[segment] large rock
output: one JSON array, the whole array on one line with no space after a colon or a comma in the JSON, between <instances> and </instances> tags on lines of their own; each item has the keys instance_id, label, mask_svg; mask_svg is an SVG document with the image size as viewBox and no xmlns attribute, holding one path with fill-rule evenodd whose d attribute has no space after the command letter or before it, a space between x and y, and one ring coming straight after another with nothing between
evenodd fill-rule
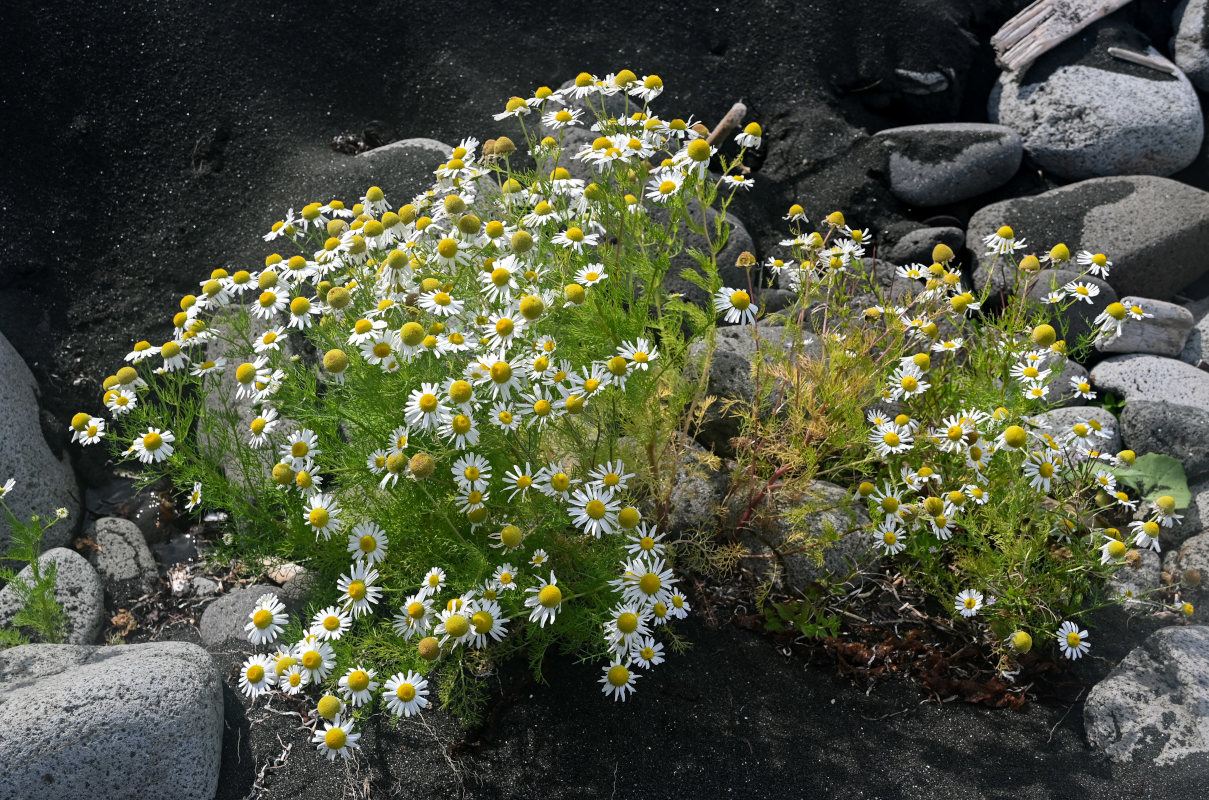
<instances>
[{"instance_id":1,"label":"large rock","mask_svg":"<svg viewBox=\"0 0 1209 800\"><path fill-rule=\"evenodd\" d=\"M1098 421L1104 430L1112 432L1110 437L1103 440L1099 448L1102 452L1117 453L1122 449L1122 442L1117 419L1110 411L1098 406L1072 405L1037 414L1033 417L1037 422L1037 433L1051 435L1059 442L1063 442L1075 424L1084 424L1090 420Z\"/></svg>"},{"instance_id":2,"label":"large rock","mask_svg":"<svg viewBox=\"0 0 1209 800\"><path fill-rule=\"evenodd\" d=\"M795 335L796 325L761 325L758 342L750 326L742 325L718 327L715 349L711 357L705 393L718 399L705 411L702 423L694 434L698 442L724 456L734 455L731 439L740 433L741 416L735 408L723 411L722 406L727 400L736 399L749 403L756 399L757 385L752 370L758 351L767 365L777 359L776 348L781 347L788 350L795 346L795 339L800 336L801 344L798 352L804 357L817 358L822 357L822 346L817 336L809 332ZM703 340L690 345L686 373L690 380L696 380L708 349L708 343ZM773 383L765 372L760 381L764 389L761 401L771 401L774 393Z\"/></svg>"},{"instance_id":3,"label":"large rock","mask_svg":"<svg viewBox=\"0 0 1209 800\"><path fill-rule=\"evenodd\" d=\"M1193 621L1203 624L1209 622L1209 533L1201 533L1190 538L1164 553L1163 568L1179 588L1181 600L1192 603L1194 607Z\"/></svg>"},{"instance_id":4,"label":"large rock","mask_svg":"<svg viewBox=\"0 0 1209 800\"><path fill-rule=\"evenodd\" d=\"M881 258L895 265L907 265L917 263L928 265L932 262L932 253L935 246L941 243L946 244L956 253L960 253L965 243L965 233L960 227L921 227L904 233L891 245L878 251Z\"/></svg>"},{"instance_id":5,"label":"large rock","mask_svg":"<svg viewBox=\"0 0 1209 800\"><path fill-rule=\"evenodd\" d=\"M1189 488L1191 497L1188 507L1177 511L1183 518L1170 528L1164 528L1161 538L1166 546L1179 545L1190 538L1205 532L1209 527L1209 478L1197 482L1189 481Z\"/></svg>"},{"instance_id":6,"label":"large rock","mask_svg":"<svg viewBox=\"0 0 1209 800\"><path fill-rule=\"evenodd\" d=\"M1209 0L1183 0L1173 13L1173 26L1175 33L1171 43L1171 48L1176 65L1183 70L1191 82L1203 92L1209 92Z\"/></svg>"},{"instance_id":7,"label":"large rock","mask_svg":"<svg viewBox=\"0 0 1209 800\"><path fill-rule=\"evenodd\" d=\"M974 284L980 289L990 281L994 292L1010 291L1016 279L1014 267L988 256L980 241L1003 225L1010 225L1028 246L1024 252L1042 253L1061 241L1074 252L1079 249L1105 253L1114 264L1107 281L1119 295L1138 295L1166 300L1209 269L1209 193L1170 179L1147 176L1090 179L1032 196L1015 198L985 206L972 217L967 228L967 239L974 251Z\"/></svg>"},{"instance_id":8,"label":"large rock","mask_svg":"<svg viewBox=\"0 0 1209 800\"><path fill-rule=\"evenodd\" d=\"M1150 355L1124 355L1109 358L1094 366L1091 372L1092 381L1102 390L1110 390L1123 397L1129 403L1136 401L1161 401L1178 405L1186 405L1209 411L1209 374L1179 360Z\"/></svg>"},{"instance_id":9,"label":"large rock","mask_svg":"<svg viewBox=\"0 0 1209 800\"><path fill-rule=\"evenodd\" d=\"M1117 301L1117 294L1108 283L1094 276L1080 276L1079 272L1068 269L1041 270L1028 284L1026 291L1031 300L1041 303L1046 294L1059 289L1077 279L1082 283L1091 283L1099 289L1099 293L1088 302L1080 300L1071 304L1059 316L1054 325L1072 349L1083 339L1090 337L1097 327L1094 323L1095 318L1110 304Z\"/></svg>"},{"instance_id":10,"label":"large rock","mask_svg":"<svg viewBox=\"0 0 1209 800\"><path fill-rule=\"evenodd\" d=\"M1204 131L1200 107L1194 88L1182 71L1172 75L1115 58L1106 53L1108 47L1120 47L1166 61L1136 29L1115 20L1097 24L1045 54L1028 69L1002 73L988 100L988 118L1021 132L1025 152L1044 170L1068 181L1110 175L1171 175L1192 163L1198 154Z\"/></svg>"},{"instance_id":11,"label":"large rock","mask_svg":"<svg viewBox=\"0 0 1209 800\"><path fill-rule=\"evenodd\" d=\"M104 593L101 581L95 569L83 556L68 548L55 548L41 554L40 563L43 573L51 564L55 564L56 574L54 597L63 609L66 619L66 629L62 638L63 643L85 645L96 642L104 621ZM0 626L9 626L22 605L14 587L10 584L0 590ZM18 579L28 581L32 578L32 569L28 565L18 574Z\"/></svg>"},{"instance_id":12,"label":"large rock","mask_svg":"<svg viewBox=\"0 0 1209 800\"><path fill-rule=\"evenodd\" d=\"M1125 446L1139 453L1153 452L1170 456L1181 461L1188 479L1196 480L1209 475L1209 409L1158 401L1136 400L1126 404L1121 413L1121 430Z\"/></svg>"},{"instance_id":13,"label":"large rock","mask_svg":"<svg viewBox=\"0 0 1209 800\"><path fill-rule=\"evenodd\" d=\"M158 587L158 566L143 534L133 522L121 518L109 517L97 520L90 533L97 547L89 552L88 560L95 567L102 582L110 605L115 609L125 608L143 595L154 593Z\"/></svg>"},{"instance_id":14,"label":"large rock","mask_svg":"<svg viewBox=\"0 0 1209 800\"><path fill-rule=\"evenodd\" d=\"M1209 640L1209 626L1167 627L1154 633L1140 646L1136 648L1090 691L1084 709L1084 721L1090 746L1117 762L1135 763L1139 767L1177 767L1186 757L1209 757Z\"/></svg>"},{"instance_id":15,"label":"large rock","mask_svg":"<svg viewBox=\"0 0 1209 800\"><path fill-rule=\"evenodd\" d=\"M5 721L0 730L0 797L76 800L80 798L148 800L215 797L221 760L224 712L222 683L211 657L197 645L176 642L109 647L89 647L58 645L29 645L0 652L0 711Z\"/></svg>"},{"instance_id":16,"label":"large rock","mask_svg":"<svg viewBox=\"0 0 1209 800\"><path fill-rule=\"evenodd\" d=\"M65 545L72 537L81 508L80 491L67 453L57 458L51 451L40 428L36 381L25 362L4 336L0 334L0 432L0 486L10 478L15 480L13 489L3 500L18 520L27 521L35 514L44 519L52 519L57 508L67 508L70 518L56 524L45 533L42 544L44 550ZM9 550L11 537L6 515L0 513L0 557Z\"/></svg>"},{"instance_id":17,"label":"large rock","mask_svg":"<svg viewBox=\"0 0 1209 800\"><path fill-rule=\"evenodd\" d=\"M218 598L209 604L203 612L198 625L200 636L204 645L212 648L238 641L250 649L246 626L250 620L250 615L262 595L268 593L275 594L286 607L286 613L293 614L299 611L302 599L295 594L288 594L277 586L257 584L240 588Z\"/></svg>"},{"instance_id":18,"label":"large rock","mask_svg":"<svg viewBox=\"0 0 1209 800\"><path fill-rule=\"evenodd\" d=\"M1136 566L1128 565L1117 569L1106 583L1105 591L1108 596L1119 600L1125 613L1131 615L1151 614L1157 610L1152 595L1161 588L1161 555L1149 549L1139 551L1140 558Z\"/></svg>"},{"instance_id":19,"label":"large rock","mask_svg":"<svg viewBox=\"0 0 1209 800\"><path fill-rule=\"evenodd\" d=\"M800 590L822 579L844 580L854 571L869 567L878 557L868 527L870 520L865 507L852 501L852 493L839 486L823 481L812 481L801 494L776 490L759 501L753 514L737 532L748 553L740 562L760 579L775 577L777 585L793 590ZM737 526L747 508L743 503L732 505L731 522Z\"/></svg>"},{"instance_id":20,"label":"large rock","mask_svg":"<svg viewBox=\"0 0 1209 800\"><path fill-rule=\"evenodd\" d=\"M1180 360L1198 367L1209 365L1209 301L1203 300L1190 306L1190 311L1193 315L1195 323L1178 357Z\"/></svg>"},{"instance_id":21,"label":"large rock","mask_svg":"<svg viewBox=\"0 0 1209 800\"><path fill-rule=\"evenodd\" d=\"M1193 328L1193 316L1191 311L1183 305L1146 298L1128 296L1120 300L1127 309L1136 305L1152 316L1140 320L1128 319L1118 336L1096 342L1096 350L1106 353L1142 353L1173 357L1179 357Z\"/></svg>"},{"instance_id":22,"label":"large rock","mask_svg":"<svg viewBox=\"0 0 1209 800\"><path fill-rule=\"evenodd\" d=\"M1013 177L1020 165L1023 153L1020 134L1010 128L998 125L954 122L897 127L878 132L875 138L885 144L889 151L889 175L891 192L905 203L922 206L935 206L958 202L998 188Z\"/></svg>"}]
</instances>

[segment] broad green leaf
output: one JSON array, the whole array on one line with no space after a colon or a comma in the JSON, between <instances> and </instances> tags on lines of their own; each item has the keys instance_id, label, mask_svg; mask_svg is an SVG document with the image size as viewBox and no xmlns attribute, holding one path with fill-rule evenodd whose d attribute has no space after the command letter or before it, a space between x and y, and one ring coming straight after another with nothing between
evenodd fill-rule
<instances>
[{"instance_id":1,"label":"broad green leaf","mask_svg":"<svg viewBox=\"0 0 1209 800\"><path fill-rule=\"evenodd\" d=\"M1191 495L1184 470L1180 461L1169 456L1155 453L1148 453L1137 458L1132 467L1119 468L1112 470L1119 483L1128 488L1144 500L1151 502L1163 495L1169 495L1174 498L1177 510L1185 508L1191 503Z\"/></svg>"}]
</instances>

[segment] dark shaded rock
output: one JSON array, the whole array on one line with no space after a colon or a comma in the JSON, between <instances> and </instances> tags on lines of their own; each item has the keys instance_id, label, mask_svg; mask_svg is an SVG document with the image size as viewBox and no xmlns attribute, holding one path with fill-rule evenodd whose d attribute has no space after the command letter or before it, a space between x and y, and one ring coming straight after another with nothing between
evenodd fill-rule
<instances>
[{"instance_id":1,"label":"dark shaded rock","mask_svg":"<svg viewBox=\"0 0 1209 800\"><path fill-rule=\"evenodd\" d=\"M980 289L992 280L993 292L1010 291L1017 277L1012 266L987 256L981 244L984 237L1006 224L1028 245L1023 252L1044 253L1058 243L1066 243L1073 253L1079 249L1106 253L1114 264L1107 281L1121 295L1142 295L1166 300L1206 271L1205 253L1209 251L1209 193L1165 178L1146 176L1094 178L1035 195L998 202L980 209L969 221L966 239L974 253L974 285Z\"/></svg>"},{"instance_id":2,"label":"dark shaded rock","mask_svg":"<svg viewBox=\"0 0 1209 800\"><path fill-rule=\"evenodd\" d=\"M975 123L938 123L887 129L875 134L889 149L890 189L897 198L910 205L937 206L958 202L992 190L1007 182L1019 168L1023 153L1020 134L1004 126Z\"/></svg>"},{"instance_id":3,"label":"dark shaded rock","mask_svg":"<svg viewBox=\"0 0 1209 800\"><path fill-rule=\"evenodd\" d=\"M1203 92L1209 92L1209 3L1204 0L1183 0L1174 11L1172 23L1176 31L1171 43L1171 49L1176 65L1183 70L1191 82Z\"/></svg>"},{"instance_id":4,"label":"dark shaded rock","mask_svg":"<svg viewBox=\"0 0 1209 800\"><path fill-rule=\"evenodd\" d=\"M932 262L932 251L936 244L945 243L956 253L960 253L965 241L964 231L956 227L925 227L909 231L901 236L891 246L880 249L879 254L882 259L896 265L907 265L915 263L927 265Z\"/></svg>"},{"instance_id":5,"label":"dark shaded rock","mask_svg":"<svg viewBox=\"0 0 1209 800\"><path fill-rule=\"evenodd\" d=\"M136 525L128 520L113 517L96 520L90 532L97 545L88 555L89 562L95 567L104 587L108 605L114 609L127 608L141 596L155 592L158 587L158 567L143 535Z\"/></svg>"},{"instance_id":6,"label":"dark shaded rock","mask_svg":"<svg viewBox=\"0 0 1209 800\"><path fill-rule=\"evenodd\" d=\"M1209 476L1209 409L1148 400L1135 400L1127 402L1121 413L1121 430L1125 446L1140 454L1148 452L1159 453L1178 459L1183 464L1186 476L1191 481Z\"/></svg>"}]
</instances>

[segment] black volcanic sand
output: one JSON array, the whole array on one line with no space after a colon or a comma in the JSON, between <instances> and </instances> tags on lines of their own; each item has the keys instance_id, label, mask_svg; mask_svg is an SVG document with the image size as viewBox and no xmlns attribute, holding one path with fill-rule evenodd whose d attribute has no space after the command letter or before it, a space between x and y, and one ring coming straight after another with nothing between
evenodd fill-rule
<instances>
[{"instance_id":1,"label":"black volcanic sand","mask_svg":"<svg viewBox=\"0 0 1209 800\"><path fill-rule=\"evenodd\" d=\"M985 119L985 97L996 75L985 40L1026 0L842 0L574 5L534 2L430 4L294 2L272 12L258 2L52 3L0 7L0 208L7 224L0 248L0 330L22 354L42 384L48 439L61 445L66 420L75 410L97 410L100 382L137 338L165 339L177 299L217 266L254 268L271 249L256 236L289 207L328 198L362 170L328 146L331 139L381 119L402 138L429 137L453 144L464 136L516 135L515 126L490 120L509 96L572 78L578 71L659 73L669 88L654 107L666 116L694 115L712 125L740 97L767 132L752 192L735 203L764 257L779 237L782 209L799 200L813 219L838 208L875 230L942 212L965 219L988 198L934 211L904 208L887 193L882 155L866 135L894 124ZM268 774L266 798L334 797L369 778L373 797L712 797L744 791L752 796L930 798L1193 797L1206 772L1141 766L1114 770L1085 747L1080 702L1031 703L1020 713L921 703L915 687L891 683L866 692L832 676L830 668L781 657L765 639L732 627L710 630L690 620L691 653L670 658L626 705L608 702L598 690L598 666L551 658L545 685L532 686L501 717L492 742L452 763L467 775L458 780L444 751L461 734L447 715L366 730L359 776L316 755L291 718L266 713L229 691L221 798L245 797L258 768L281 751L277 736L294 747L284 767ZM1149 0L1119 12L1164 43L1172 2ZM951 70L951 88L926 98L909 94L895 67L922 73ZM1098 676L1128 650L1093 637ZM1032 193L1050 186L1026 167L1003 192ZM219 656L230 687L238 655ZM84 464L87 478L100 482L103 464ZM1205 154L1189 180L1205 182Z\"/></svg>"},{"instance_id":2,"label":"black volcanic sand","mask_svg":"<svg viewBox=\"0 0 1209 800\"><path fill-rule=\"evenodd\" d=\"M1194 798L1202 795L1209 769L1205 765L1156 768L1149 764L1115 768L1087 750L1077 689L1063 703L1028 703L1020 713L929 702L911 684L886 683L867 691L831 674L827 666L783 656L763 637L728 626L711 631L694 618L683 629L694 646L637 681L638 691L624 703L611 702L599 691L599 664L576 664L564 657L548 660L545 685L529 684L500 716L489 743L446 757L463 734L455 721L441 711L397 723L381 711L362 730L363 754L352 768L318 754L296 717L275 715L228 689L226 745L219 799L245 797L259 766L280 756L284 745L293 745L284 766L269 773L262 798L341 797L347 789L368 790L371 797L581 798L712 798L717 797L970 799L975 798ZM219 657L230 687L241 655ZM1108 667L1102 660L1088 666L1093 674ZM271 706L281 712L287 705L278 699Z\"/></svg>"}]
</instances>

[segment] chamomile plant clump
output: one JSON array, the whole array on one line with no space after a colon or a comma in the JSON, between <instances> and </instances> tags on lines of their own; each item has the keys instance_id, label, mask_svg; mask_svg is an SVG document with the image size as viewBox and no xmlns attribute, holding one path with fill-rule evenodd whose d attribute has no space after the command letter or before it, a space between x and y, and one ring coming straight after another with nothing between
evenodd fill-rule
<instances>
[{"instance_id":1,"label":"chamomile plant clump","mask_svg":"<svg viewBox=\"0 0 1209 800\"><path fill-rule=\"evenodd\" d=\"M685 276L741 317L755 312L745 292L722 288L715 257L726 240L725 212L704 226L687 212L690 203L725 208L735 187L707 172L715 150L689 122L657 118L650 105L664 87L660 78L624 71L601 78L583 74L567 89L511 99L496 119L516 118L535 170L512 139L463 140L437 170L431 188L396 206L378 186L349 202L316 200L290 211L264 234L264 266L217 268L180 302L170 340L135 343L122 368L104 382L106 419L80 414L71 429L84 445L110 435L121 454L173 479L197 508L228 512L227 554L290 559L307 565L322 581L308 614L291 620L273 595L262 596L246 625L250 640L268 651L244 664L239 683L247 694L278 691L339 698L317 745L333 758L357 748L349 721L380 705L399 717L418 713L436 697L472 716L480 679L503 657L524 653L536 670L550 645L600 661L604 695L623 701L679 641L672 629L690 608L671 567L676 555L652 514L653 472L695 391L681 375L687 344L711 331L716 318L663 290L664 278L690 230L704 236L709 247L691 253L700 269ZM563 131L589 125L598 137L589 148L562 148ZM624 95L625 115L605 116L605 98ZM573 160L591 167L592 180L573 179L565 166ZM760 144L758 126L747 126L744 148ZM619 443L624 435L639 445L628 456ZM726 176L738 175L739 161L723 165ZM538 119L551 136L533 135Z\"/></svg>"},{"instance_id":2,"label":"chamomile plant clump","mask_svg":"<svg viewBox=\"0 0 1209 800\"><path fill-rule=\"evenodd\" d=\"M817 232L809 230L800 205L786 215L793 228L792 255L769 264L800 296L795 324L757 334L768 338L813 333L821 350L812 356L791 341L773 352L787 353L766 370L767 393L780 416L775 426L762 422L758 408L748 412L740 457L748 482L748 517L769 487L803 485L821 477L842 477L853 484L852 501L867 506L872 524L837 534L868 537L885 562L964 624L974 626L1001 655L1004 670L1036 640L1057 643L1054 652L1076 659L1090 648L1088 633L1068 619L1105 602L1104 580L1129 560L1133 548L1158 548L1160 526L1174 524L1175 502L1171 495L1154 499L1152 514L1130 522L1139 501L1124 490L1117 478L1134 463L1133 453L1104 451L1114 432L1093 416L1054 432L1034 416L1064 397L1096 398L1087 378L1065 376L1068 356L1092 342L1064 342L1059 313L1099 292L1086 275L1106 276L1112 263L1103 255L1080 251L1074 259L1061 243L1041 257L1019 254L1025 245L1007 225L985 239L990 258L1000 259L1018 276L1014 292L994 311L989 310L990 288L979 294L966 289L952 249L937 244L932 263L897 267L893 293L864 256L870 233L848 225L840 213L830 214ZM1024 287L1045 264L1082 270L1079 278L1051 289L1041 304L1030 301ZM1146 311L1115 303L1096 318L1090 339L1110 338Z\"/></svg>"}]
</instances>

